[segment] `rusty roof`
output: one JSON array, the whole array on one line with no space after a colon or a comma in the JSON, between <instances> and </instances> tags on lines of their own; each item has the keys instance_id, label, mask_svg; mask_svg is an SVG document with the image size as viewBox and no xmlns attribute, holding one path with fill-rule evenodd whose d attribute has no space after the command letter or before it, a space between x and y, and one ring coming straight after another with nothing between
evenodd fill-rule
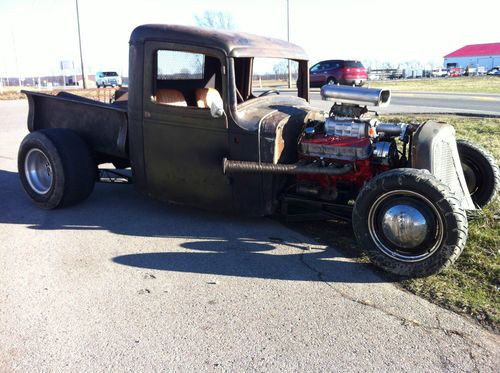
<instances>
[{"instance_id":1,"label":"rusty roof","mask_svg":"<svg viewBox=\"0 0 500 373\"><path fill-rule=\"evenodd\" d=\"M146 41L164 41L174 43L193 45L219 49L227 55L233 57L259 57L286 58L298 60L308 60L307 54L302 48L294 44L278 39L238 32L219 30L188 26L155 24L139 25L132 33L130 39L130 44L140 44Z\"/></svg>"}]
</instances>

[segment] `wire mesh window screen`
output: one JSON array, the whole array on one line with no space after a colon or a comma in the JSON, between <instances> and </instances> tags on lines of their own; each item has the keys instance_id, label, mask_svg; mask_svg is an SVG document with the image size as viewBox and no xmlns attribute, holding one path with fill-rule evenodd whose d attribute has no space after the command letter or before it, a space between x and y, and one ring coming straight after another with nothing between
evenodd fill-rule
<instances>
[{"instance_id":1,"label":"wire mesh window screen","mask_svg":"<svg viewBox=\"0 0 500 373\"><path fill-rule=\"evenodd\" d=\"M201 54L187 52L164 50L157 50L157 79L162 80L178 80L199 79L203 79L205 62L205 56Z\"/></svg>"}]
</instances>

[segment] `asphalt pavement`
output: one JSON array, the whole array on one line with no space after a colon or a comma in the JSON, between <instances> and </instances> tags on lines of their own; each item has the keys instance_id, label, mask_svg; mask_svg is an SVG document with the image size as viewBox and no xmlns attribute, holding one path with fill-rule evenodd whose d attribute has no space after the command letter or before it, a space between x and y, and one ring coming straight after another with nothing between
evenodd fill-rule
<instances>
[{"instance_id":1,"label":"asphalt pavement","mask_svg":"<svg viewBox=\"0 0 500 373\"><path fill-rule=\"evenodd\" d=\"M284 372L378 371L391 372L497 372L500 365L499 337L465 318L430 303L383 280L369 265L355 262L334 247L324 247L270 219L254 219L214 214L158 202L136 193L132 186L99 184L88 200L74 207L51 211L40 210L29 201L21 188L16 167L17 148L26 132L27 101L2 101L0 109L0 371L44 372L48 371L87 372L113 371L222 372Z\"/></svg>"},{"instance_id":2,"label":"asphalt pavement","mask_svg":"<svg viewBox=\"0 0 500 373\"><path fill-rule=\"evenodd\" d=\"M490 116L500 116L500 95L496 94L478 94L444 93L416 92L411 92L393 91L391 94L391 101L389 106L381 108L373 108L381 114L404 113L439 113L466 114ZM332 104L330 101L322 101L318 89L311 90L311 103L316 106L328 111Z\"/></svg>"}]
</instances>

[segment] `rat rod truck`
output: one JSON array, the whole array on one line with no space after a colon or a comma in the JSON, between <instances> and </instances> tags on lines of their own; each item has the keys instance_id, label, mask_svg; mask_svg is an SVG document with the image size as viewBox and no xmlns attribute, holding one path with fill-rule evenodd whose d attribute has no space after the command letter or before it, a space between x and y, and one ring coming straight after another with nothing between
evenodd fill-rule
<instances>
[{"instance_id":1,"label":"rat rod truck","mask_svg":"<svg viewBox=\"0 0 500 373\"><path fill-rule=\"evenodd\" d=\"M28 134L20 146L18 161L20 180L29 197L40 207L49 209L71 205L89 197L96 181L104 180L100 164L113 163L120 170L108 171L125 178L125 171L139 190L161 200L209 209L254 215L289 214L298 206L311 217L352 219L355 237L374 263L393 273L406 276L422 276L436 273L452 263L464 249L468 225L466 211L482 207L493 199L499 186L499 170L492 156L470 142L455 140L453 127L445 123L430 121L420 124L382 123L369 115L367 107L389 105L390 91L329 85L321 89L322 97L333 102L329 115L309 105L308 57L300 47L283 41L246 34L170 25L144 25L136 28L130 37L129 90L112 103L105 104L64 92L55 96L25 91L29 101ZM297 91L283 94L274 89L256 94L252 78L256 59L261 57L288 59L297 65Z\"/></svg>"}]
</instances>

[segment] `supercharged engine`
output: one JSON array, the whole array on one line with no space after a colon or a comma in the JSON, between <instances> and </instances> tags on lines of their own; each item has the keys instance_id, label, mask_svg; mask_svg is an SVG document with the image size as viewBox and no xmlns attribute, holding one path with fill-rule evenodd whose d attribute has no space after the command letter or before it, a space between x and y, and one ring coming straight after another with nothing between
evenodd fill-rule
<instances>
[{"instance_id":1,"label":"supercharged engine","mask_svg":"<svg viewBox=\"0 0 500 373\"><path fill-rule=\"evenodd\" d=\"M297 143L298 162L291 164L239 161L223 159L223 173L237 172L286 174L295 176L287 191L308 198L342 204L356 197L365 184L377 175L389 170L399 168L425 169L448 186L460 202L463 209L476 209L467 187L457 147L454 128L446 123L430 121L422 123L383 123L377 119L378 115L368 110L368 106L381 107L389 105L391 96L389 90L380 89L358 88L347 86L326 85L321 88L321 95L324 100L334 101L328 115L320 116L307 121Z\"/></svg>"},{"instance_id":2,"label":"supercharged engine","mask_svg":"<svg viewBox=\"0 0 500 373\"><path fill-rule=\"evenodd\" d=\"M422 276L437 273L455 260L464 248L467 235L466 211L481 207L492 201L500 187L498 168L487 151L468 141L456 140L454 127L446 123L429 120L422 123L383 123L375 115L371 115L366 107L389 105L390 91L328 85L321 88L322 97L335 101L328 115L311 110L285 145L292 149L296 156L291 163L280 163L278 158L272 162L223 160L223 173L239 172L276 174L276 177L267 178L268 184L279 188L279 213L288 219L350 219L358 243L374 263L395 274L406 276ZM276 131L276 144L284 131Z\"/></svg>"},{"instance_id":3,"label":"supercharged engine","mask_svg":"<svg viewBox=\"0 0 500 373\"><path fill-rule=\"evenodd\" d=\"M453 126L430 121L420 124L394 123L382 123L368 111L367 105L382 107L390 104L390 91L386 90L327 85L321 89L322 99L335 101L325 121L315 121L308 123L299 142L299 157L302 161L316 163L323 167L331 168L344 167L348 164L352 166L350 170L338 175L310 174L301 174L297 176L296 193L328 201L343 202L355 197L366 182L378 174L390 169L408 167L426 169L450 186L464 206L470 209L474 208L466 186L456 145Z\"/></svg>"},{"instance_id":4,"label":"supercharged engine","mask_svg":"<svg viewBox=\"0 0 500 373\"><path fill-rule=\"evenodd\" d=\"M392 168L407 166L408 162L407 146L410 142L411 134L417 127L403 123L396 124L388 123L383 123L369 114L367 107L359 104L378 106L387 106L390 101L390 92L386 90L362 89L354 90L350 87L334 86L323 86L321 93L323 98L335 101L327 118L323 121L316 121L308 123L299 142L299 158L305 161L319 163L324 167L337 167L347 164L352 164L352 170L340 175L298 175L296 189L297 194L313 196L320 199L333 201L337 200L344 201L355 195L365 182L379 173ZM402 143L398 150L397 139Z\"/></svg>"}]
</instances>

